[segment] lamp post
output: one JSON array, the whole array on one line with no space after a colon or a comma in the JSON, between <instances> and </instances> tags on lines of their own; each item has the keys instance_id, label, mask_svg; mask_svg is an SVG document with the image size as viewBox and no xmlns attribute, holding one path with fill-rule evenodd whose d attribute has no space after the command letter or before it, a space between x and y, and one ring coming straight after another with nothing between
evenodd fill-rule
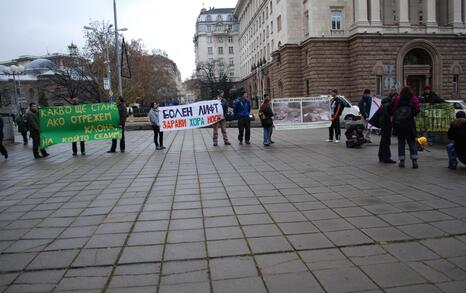
<instances>
[{"instance_id":1,"label":"lamp post","mask_svg":"<svg viewBox=\"0 0 466 293\"><path fill-rule=\"evenodd\" d=\"M115 50L117 65L117 70L118 90L119 96L122 96L123 94L122 86L121 67L120 49L119 42L119 35L118 31L124 31L128 30L126 28L118 30L117 19L117 17L116 0L113 0L114 16L115 37Z\"/></svg>"},{"instance_id":2,"label":"lamp post","mask_svg":"<svg viewBox=\"0 0 466 293\"><path fill-rule=\"evenodd\" d=\"M10 65L4 72L5 74L14 76L13 77L14 88L15 94L15 104L17 113L21 113L20 98L20 83L18 87L17 88L16 81L16 76L24 73L24 66L20 65L18 66L14 65Z\"/></svg>"}]
</instances>

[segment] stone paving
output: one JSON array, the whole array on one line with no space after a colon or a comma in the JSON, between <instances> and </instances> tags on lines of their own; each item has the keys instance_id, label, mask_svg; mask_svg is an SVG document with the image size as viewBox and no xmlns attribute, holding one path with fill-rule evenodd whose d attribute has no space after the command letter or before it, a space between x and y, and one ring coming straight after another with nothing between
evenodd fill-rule
<instances>
[{"instance_id":1,"label":"stone paving","mask_svg":"<svg viewBox=\"0 0 466 293\"><path fill-rule=\"evenodd\" d=\"M261 143L262 129L252 129L253 144L240 146L234 138L238 131L229 129L232 146L212 147L210 129L165 134L167 150L155 152L150 131L127 132L127 153L107 154L109 141L87 143L87 156L72 157L70 144L50 147L51 157L33 161L30 146L9 145L10 159L0 162L0 292L223 292L461 292L466 292L466 167L456 171L448 171L444 150L439 148L420 154L420 169L400 169L395 165L384 165L377 162L377 143L358 149L346 149L343 144L325 143L326 130L274 132L275 145L266 149Z\"/></svg>"}]
</instances>

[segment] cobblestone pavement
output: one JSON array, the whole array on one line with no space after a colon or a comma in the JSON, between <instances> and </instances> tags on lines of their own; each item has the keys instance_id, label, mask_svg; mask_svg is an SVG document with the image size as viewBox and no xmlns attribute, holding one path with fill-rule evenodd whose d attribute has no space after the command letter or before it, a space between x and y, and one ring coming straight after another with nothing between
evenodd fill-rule
<instances>
[{"instance_id":1,"label":"cobblestone pavement","mask_svg":"<svg viewBox=\"0 0 466 293\"><path fill-rule=\"evenodd\" d=\"M127 132L127 153L107 154L109 141L87 143L87 156L71 157L71 145L52 146L48 159L32 160L31 146L9 145L10 159L0 162L0 292L191 292L345 292L354 291L377 292L466 292L466 167L456 171L448 171L445 151L441 148L421 153L418 170L377 163L377 143L358 150L345 148L343 144L325 143L326 130L274 132L275 145L266 149L261 143L262 129L253 129L253 144L240 146L234 138L238 131L229 129L232 146L213 147L210 129L165 134L167 150L155 152L150 131Z\"/></svg>"}]
</instances>

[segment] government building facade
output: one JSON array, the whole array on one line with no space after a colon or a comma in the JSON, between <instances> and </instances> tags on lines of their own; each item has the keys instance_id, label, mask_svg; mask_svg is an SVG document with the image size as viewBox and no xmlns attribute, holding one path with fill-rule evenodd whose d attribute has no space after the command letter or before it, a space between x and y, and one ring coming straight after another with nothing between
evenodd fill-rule
<instances>
[{"instance_id":1,"label":"government building facade","mask_svg":"<svg viewBox=\"0 0 466 293\"><path fill-rule=\"evenodd\" d=\"M386 96L392 90L408 85L419 95L427 84L444 99L466 99L466 0L239 0L234 10L239 22L239 75L243 88L253 96L262 96L267 93L274 98L312 96L324 94L331 88L338 88L340 93L355 101L361 96L363 89L370 88L374 95Z\"/></svg>"}]
</instances>

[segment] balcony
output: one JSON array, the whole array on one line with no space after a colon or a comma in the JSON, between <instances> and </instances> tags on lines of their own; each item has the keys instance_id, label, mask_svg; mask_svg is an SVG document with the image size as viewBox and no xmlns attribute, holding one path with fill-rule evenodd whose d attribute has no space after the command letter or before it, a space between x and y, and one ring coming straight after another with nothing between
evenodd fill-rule
<instances>
[{"instance_id":1,"label":"balcony","mask_svg":"<svg viewBox=\"0 0 466 293\"><path fill-rule=\"evenodd\" d=\"M330 32L330 36L335 37L343 37L345 35L345 31L341 29L331 29Z\"/></svg>"}]
</instances>

